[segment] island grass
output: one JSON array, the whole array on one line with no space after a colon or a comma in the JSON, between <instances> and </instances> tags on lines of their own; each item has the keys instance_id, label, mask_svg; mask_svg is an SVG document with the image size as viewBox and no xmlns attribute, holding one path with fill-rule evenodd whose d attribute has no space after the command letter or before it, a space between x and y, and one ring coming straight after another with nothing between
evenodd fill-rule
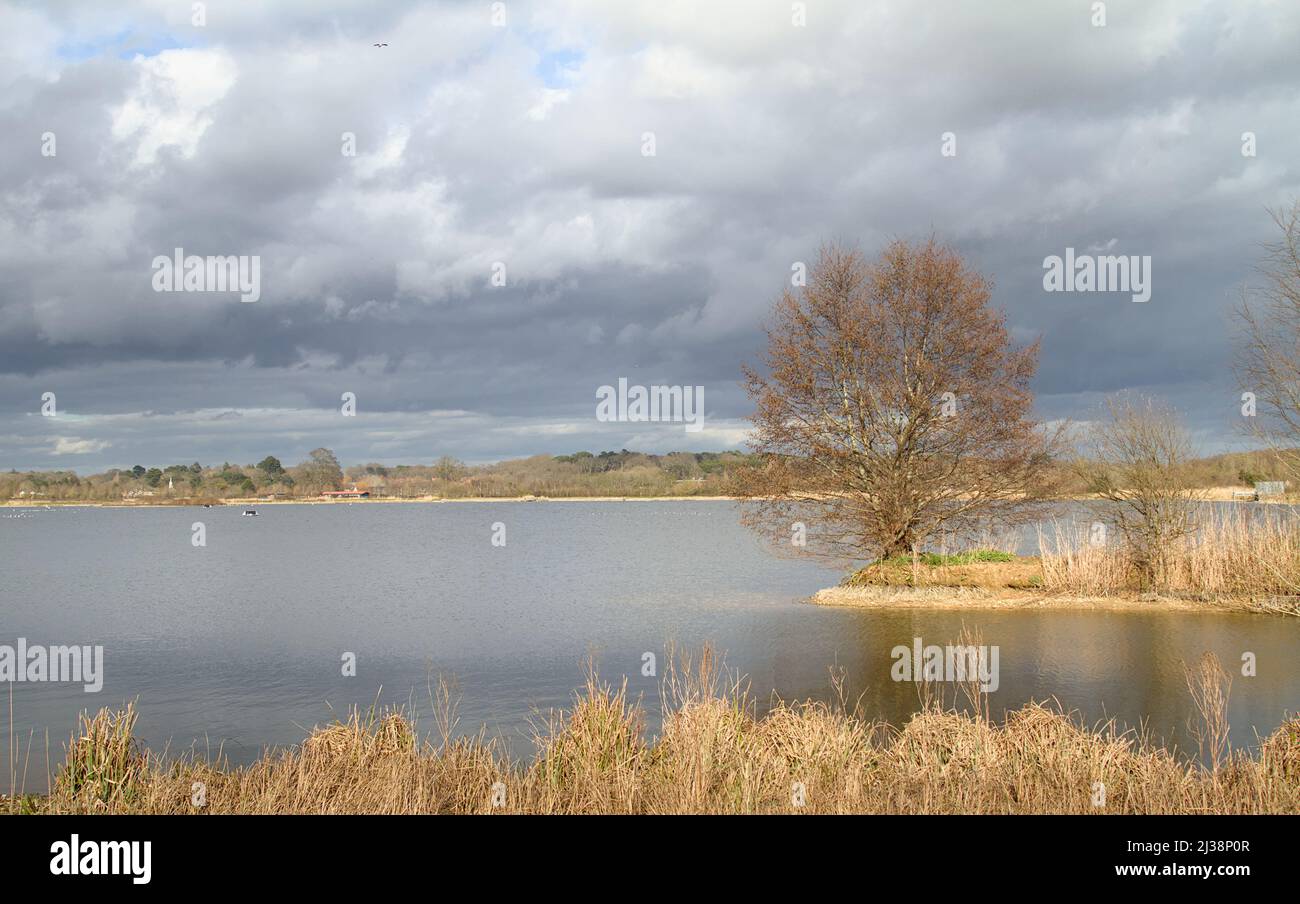
<instances>
[{"instance_id":1,"label":"island grass","mask_svg":"<svg viewBox=\"0 0 1300 904\"><path fill-rule=\"evenodd\" d=\"M1141 574L1123 545L1111 537L1109 542L1093 543L1090 533L1077 526L1055 523L1039 531L1037 556L1019 556L993 549L977 549L948 555L930 552L875 561L849 574L839 587L877 591L882 588L973 589L1020 596L1037 594L1055 598L1192 601L1227 610L1300 615L1300 522L1287 514L1261 516L1241 512L1215 513L1200 522L1194 533L1168 544L1154 577Z\"/></svg>"},{"instance_id":2,"label":"island grass","mask_svg":"<svg viewBox=\"0 0 1300 904\"><path fill-rule=\"evenodd\" d=\"M1290 719L1262 742L1254 755L1226 750L1221 668L1205 668L1188 681L1203 712L1212 765L1203 766L1110 723L1088 729L1066 714L1032 703L994 723L974 691L965 713L945 704L932 686L922 686L923 709L899 729L863 718L843 703L779 703L760 718L741 684L725 680L707 652L686 670L674 670L665 682L665 719L658 739L645 740L643 711L619 688L591 679L570 708L539 729L531 761L515 762L483 734L421 741L416 721L404 710L375 711L316 729L298 748L266 754L249 766L233 768L192 760L167 764L138 750L130 736L134 710L86 717L48 796L14 795L0 800L0 811L15 813L267 814L369 813L373 814L932 813L1300 813L1300 719ZM440 732L455 726L454 708L443 707L434 715Z\"/></svg>"},{"instance_id":3,"label":"island grass","mask_svg":"<svg viewBox=\"0 0 1300 904\"><path fill-rule=\"evenodd\" d=\"M1043 584L1042 571L1036 557L1024 557L993 549L975 549L967 551L947 554L930 552L909 556L897 556L870 563L849 575L841 584L846 587L974 587L1024 590L1041 588Z\"/></svg>"},{"instance_id":4,"label":"island grass","mask_svg":"<svg viewBox=\"0 0 1300 904\"><path fill-rule=\"evenodd\" d=\"M918 554L915 559L917 563L931 567L940 567L981 563L1001 563L1015 561L1016 555L1005 551L990 549L977 549L968 551L950 554L927 552ZM912 556L900 555L884 560L884 564L894 566L911 566L914 560Z\"/></svg>"}]
</instances>

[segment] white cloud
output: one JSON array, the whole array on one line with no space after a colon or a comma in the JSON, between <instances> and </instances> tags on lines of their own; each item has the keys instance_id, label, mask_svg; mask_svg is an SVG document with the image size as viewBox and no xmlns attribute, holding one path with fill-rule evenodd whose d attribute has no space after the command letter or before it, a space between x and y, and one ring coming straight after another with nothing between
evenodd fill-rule
<instances>
[{"instance_id":1,"label":"white cloud","mask_svg":"<svg viewBox=\"0 0 1300 904\"><path fill-rule=\"evenodd\" d=\"M50 454L57 455L81 455L98 453L110 447L111 443L106 441L84 440L77 437L58 437Z\"/></svg>"},{"instance_id":2,"label":"white cloud","mask_svg":"<svg viewBox=\"0 0 1300 904\"><path fill-rule=\"evenodd\" d=\"M166 146L175 146L184 157L192 157L201 138L215 120L210 108L223 98L237 80L238 67L232 55L224 50L186 48L165 50L152 57L137 55L131 62L138 73L135 87L120 106L112 112L113 137L121 141L136 139L135 164L146 165L155 161L160 149Z\"/></svg>"},{"instance_id":3,"label":"white cloud","mask_svg":"<svg viewBox=\"0 0 1300 904\"><path fill-rule=\"evenodd\" d=\"M568 101L571 96L571 91L567 89L544 88L538 94L538 99L528 110L526 115L531 121L539 122L547 119L553 108Z\"/></svg>"}]
</instances>

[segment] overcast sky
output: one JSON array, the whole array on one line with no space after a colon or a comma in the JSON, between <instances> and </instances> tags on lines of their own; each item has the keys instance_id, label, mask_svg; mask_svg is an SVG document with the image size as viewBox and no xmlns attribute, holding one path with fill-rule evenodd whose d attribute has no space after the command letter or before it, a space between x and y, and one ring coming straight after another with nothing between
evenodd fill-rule
<instances>
[{"instance_id":1,"label":"overcast sky","mask_svg":"<svg viewBox=\"0 0 1300 904\"><path fill-rule=\"evenodd\" d=\"M1103 394L1129 387L1164 396L1185 414L1206 452L1239 445L1239 392L1231 375L1231 305L1275 230L1266 211L1300 196L1300 3L1109 0L1101 28L1090 0L1025 2L808 0L802 27L789 0L504 3L494 4L321 0L207 3L202 26L188 0L0 2L0 467L99 470L118 465L302 459L315 446L333 447L345 463L429 461L448 453L473 462L582 449L701 450L741 447L749 404L737 381L762 348L762 323L798 261L811 261L823 240L853 241L872 254L891 238L939 234L990 277L1018 341L1043 338L1036 402L1042 418L1087 418ZM1135 304L1128 293L1046 293L1043 260L1067 249L1152 257L1152 299ZM705 428L596 421L596 388L622 377L633 383L704 386ZM180 246L189 255L258 255L262 297L251 304L228 292L155 292L152 261ZM356 418L340 413L343 393L356 393ZM493 263L505 264L506 286L492 286ZM57 416L40 415L47 392L55 393ZM1243 156L1243 132L1255 133L1255 156ZM943 133L955 134L956 155L943 155Z\"/></svg>"}]
</instances>

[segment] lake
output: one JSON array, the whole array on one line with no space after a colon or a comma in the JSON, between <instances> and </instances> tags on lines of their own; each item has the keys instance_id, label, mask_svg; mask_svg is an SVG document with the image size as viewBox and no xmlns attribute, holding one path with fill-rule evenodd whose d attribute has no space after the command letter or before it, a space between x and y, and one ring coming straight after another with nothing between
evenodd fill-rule
<instances>
[{"instance_id":1,"label":"lake","mask_svg":"<svg viewBox=\"0 0 1300 904\"><path fill-rule=\"evenodd\" d=\"M298 743L309 728L361 704L414 701L429 728L429 686L440 675L454 676L460 696L460 731L473 733L483 724L521 756L531 752L530 729L551 709L568 705L592 656L603 679L627 682L653 713L658 704L657 680L641 675L644 652L655 653L662 678L666 643L697 649L707 642L725 653L727 665L747 676L757 700L832 697L831 666L846 670L848 693L869 715L901 724L919 706L915 685L890 680L891 649L921 636L926 644L956 642L964 624L1000 650L1000 683L991 700L994 712L1053 697L1091 723L1111 716L1185 748L1191 707L1182 666L1213 650L1234 675L1230 711L1233 745L1248 746L1300 706L1300 619L1209 613L869 611L812 606L805 598L843 576L822 564L776 556L739 524L733 503L711 501L267 505L248 518L239 507L0 509L0 644L103 644L105 683L96 695L69 684L11 683L13 732L20 770L31 738L27 790L44 790L46 732L55 766L79 711L139 699L139 735L154 751L217 750L239 764L255 759L266 746ZM1257 656L1257 677L1240 676L1240 659L1247 650ZM191 525L205 525L206 547L191 545ZM356 654L356 677L342 675L343 654ZM5 752L10 748L9 713L0 712ZM497 522L505 526L504 547L491 543Z\"/></svg>"}]
</instances>

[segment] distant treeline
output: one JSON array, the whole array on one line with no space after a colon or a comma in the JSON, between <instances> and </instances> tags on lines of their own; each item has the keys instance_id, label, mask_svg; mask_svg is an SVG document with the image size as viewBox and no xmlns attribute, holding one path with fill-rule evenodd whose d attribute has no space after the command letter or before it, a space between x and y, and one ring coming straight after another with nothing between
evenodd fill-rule
<instances>
[{"instance_id":1,"label":"distant treeline","mask_svg":"<svg viewBox=\"0 0 1300 904\"><path fill-rule=\"evenodd\" d=\"M549 497L727 495L729 477L740 467L757 463L758 457L740 452L680 452L658 455L625 450L523 458L486 465L467 465L447 455L428 465L397 465L363 464L343 468L329 449L317 449L302 463L286 468L272 455L255 464L137 466L86 476L64 471L0 473L0 499L59 501L138 501L142 503L246 497L312 498L331 490L359 488L376 497L413 498L433 496L445 498L543 496ZM1285 479L1286 473L1273 452L1263 450L1222 454L1189 462L1189 480L1196 486L1253 486L1257 481ZM1091 489L1062 466L1061 487L1066 494L1087 493Z\"/></svg>"},{"instance_id":2,"label":"distant treeline","mask_svg":"<svg viewBox=\"0 0 1300 904\"><path fill-rule=\"evenodd\" d=\"M88 476L62 471L0 473L0 499L47 501L137 501L142 503L252 497L313 498L327 491L357 488L377 497L420 498L514 497L723 495L731 472L755 459L741 452L680 452L658 455L622 450L554 456L536 456L485 465L468 465L447 455L428 465L387 466L373 463L342 467L331 450L315 449L305 461L287 468L272 455L255 464L135 466Z\"/></svg>"},{"instance_id":3,"label":"distant treeline","mask_svg":"<svg viewBox=\"0 0 1300 904\"><path fill-rule=\"evenodd\" d=\"M1228 453L1189 460L1182 468L1186 485L1194 487L1253 487L1258 482L1287 480L1290 476L1290 469L1276 451L1263 449ZM1078 494L1094 492L1099 488L1086 485L1085 480L1076 473L1075 469L1062 468L1060 485L1064 494ZM1293 455L1297 450L1283 450L1281 455Z\"/></svg>"}]
</instances>

